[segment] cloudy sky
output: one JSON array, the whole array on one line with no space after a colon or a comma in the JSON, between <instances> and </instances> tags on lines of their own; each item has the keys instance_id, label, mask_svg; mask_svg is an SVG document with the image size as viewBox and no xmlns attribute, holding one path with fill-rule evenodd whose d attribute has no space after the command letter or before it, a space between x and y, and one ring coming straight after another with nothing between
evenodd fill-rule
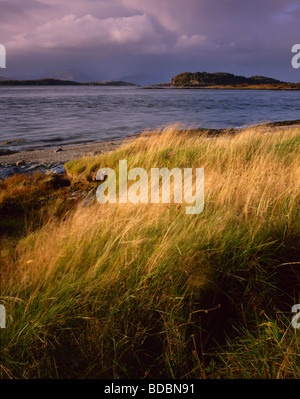
<instances>
[{"instance_id":1,"label":"cloudy sky","mask_svg":"<svg viewBox=\"0 0 300 399\"><path fill-rule=\"evenodd\" d=\"M113 80L120 79L143 84L169 82L174 75L185 71L229 72L246 76L257 75L264 75L287 81L300 82L300 69L293 69L291 64L293 44L300 43L300 1L270 0L0 0L0 43L6 47L7 55L7 69L0 69L0 75L27 78L37 78L64 69L75 69L90 80Z\"/></svg>"}]
</instances>

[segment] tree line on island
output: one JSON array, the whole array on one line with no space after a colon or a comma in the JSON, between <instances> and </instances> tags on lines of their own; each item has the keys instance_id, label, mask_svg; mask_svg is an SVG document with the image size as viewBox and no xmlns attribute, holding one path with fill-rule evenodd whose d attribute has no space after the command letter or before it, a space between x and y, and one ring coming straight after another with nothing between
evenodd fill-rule
<instances>
[{"instance_id":1,"label":"tree line on island","mask_svg":"<svg viewBox=\"0 0 300 399\"><path fill-rule=\"evenodd\" d=\"M300 83L293 83L285 82L275 79L263 76L254 76L250 77L238 76L230 73L220 72L215 73L199 72L192 73L190 72L184 72L173 77L170 84L162 85L163 86L182 88L237 88L241 89L252 88L258 89L263 88L268 89L300 89Z\"/></svg>"}]
</instances>

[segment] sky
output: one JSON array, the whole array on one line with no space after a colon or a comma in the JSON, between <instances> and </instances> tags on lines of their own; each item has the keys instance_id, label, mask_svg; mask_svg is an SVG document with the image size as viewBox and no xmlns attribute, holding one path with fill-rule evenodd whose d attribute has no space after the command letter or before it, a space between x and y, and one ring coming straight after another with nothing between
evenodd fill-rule
<instances>
[{"instance_id":1,"label":"sky","mask_svg":"<svg viewBox=\"0 0 300 399\"><path fill-rule=\"evenodd\" d=\"M227 72L245 76L263 75L290 82L300 82L300 69L293 69L291 63L292 55L291 50L293 45L300 42L300 1L269 0L11 0L0 0L0 43L6 47L6 69L0 69L0 75L21 78L39 78L63 69L72 69L77 71L88 80L123 80L140 84L170 83L171 78L180 72Z\"/></svg>"}]
</instances>

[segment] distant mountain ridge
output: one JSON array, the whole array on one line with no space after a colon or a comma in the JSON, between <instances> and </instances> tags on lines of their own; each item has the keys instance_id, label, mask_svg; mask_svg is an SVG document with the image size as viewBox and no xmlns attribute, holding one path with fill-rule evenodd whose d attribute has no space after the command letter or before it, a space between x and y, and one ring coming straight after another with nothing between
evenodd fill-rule
<instances>
[{"instance_id":1,"label":"distant mountain ridge","mask_svg":"<svg viewBox=\"0 0 300 399\"><path fill-rule=\"evenodd\" d=\"M68 81L83 82L85 82L91 80L88 76L82 74L75 70L71 69L65 69L63 70L57 71L53 73L45 75L42 79L52 79Z\"/></svg>"},{"instance_id":2,"label":"distant mountain ridge","mask_svg":"<svg viewBox=\"0 0 300 399\"><path fill-rule=\"evenodd\" d=\"M64 70L58 71L51 74L49 74L43 77L43 79L50 79L68 81L74 82L87 85L111 86L134 86L135 84L127 82L121 80L111 81L113 80L105 81L95 81L85 75L84 75L77 71L72 69L66 69Z\"/></svg>"},{"instance_id":3,"label":"distant mountain ridge","mask_svg":"<svg viewBox=\"0 0 300 399\"><path fill-rule=\"evenodd\" d=\"M80 85L80 83L71 81L67 81L56 79L45 79L25 80L16 80L10 79L8 80L1 80L0 82L0 86L25 86L29 85L40 86L63 85L73 86L74 85Z\"/></svg>"},{"instance_id":4,"label":"distant mountain ridge","mask_svg":"<svg viewBox=\"0 0 300 399\"><path fill-rule=\"evenodd\" d=\"M67 80L54 79L48 78L43 79L25 80L14 80L10 79L6 80L0 80L0 86L60 86L64 85L71 86L136 86L135 84L127 82L119 81L114 81L92 82L78 82Z\"/></svg>"},{"instance_id":5,"label":"distant mountain ridge","mask_svg":"<svg viewBox=\"0 0 300 399\"><path fill-rule=\"evenodd\" d=\"M24 78L20 77L8 77L0 76L0 85L3 86L26 85L37 85L41 86L52 85L78 85L109 86L136 86L135 84L120 80L100 81L94 81L89 77L73 69L64 69L43 76L38 78L28 78L24 76Z\"/></svg>"}]
</instances>

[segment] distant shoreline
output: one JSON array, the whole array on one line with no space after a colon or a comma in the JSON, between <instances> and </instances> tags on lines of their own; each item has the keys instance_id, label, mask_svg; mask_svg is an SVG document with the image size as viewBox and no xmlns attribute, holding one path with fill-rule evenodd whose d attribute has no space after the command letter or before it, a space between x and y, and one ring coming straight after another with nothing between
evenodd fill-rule
<instances>
[{"instance_id":1,"label":"distant shoreline","mask_svg":"<svg viewBox=\"0 0 300 399\"><path fill-rule=\"evenodd\" d=\"M0 80L0 86L8 87L13 86L77 86L75 87L82 86L89 86L112 87L135 87L138 85L123 81L103 81L79 82L66 80L54 79L46 79L22 80L10 79L4 80Z\"/></svg>"},{"instance_id":2,"label":"distant shoreline","mask_svg":"<svg viewBox=\"0 0 300 399\"><path fill-rule=\"evenodd\" d=\"M284 84L276 86L277 85L221 85L199 86L176 86L169 83L153 85L139 85L127 82L83 82L67 81L50 79L44 80L41 80L0 80L0 87L53 87L95 87L112 87L119 88L123 87L150 90L161 90L165 89L178 90L238 90L281 91L299 91L300 88L299 84Z\"/></svg>"},{"instance_id":3,"label":"distant shoreline","mask_svg":"<svg viewBox=\"0 0 300 399\"><path fill-rule=\"evenodd\" d=\"M284 87L264 86L266 87L258 86L205 86L201 87L183 86L168 86L168 84L164 85L160 85L153 85L137 87L139 89L161 89L184 90L257 90L264 91L262 90L275 91L299 91L300 87Z\"/></svg>"},{"instance_id":4,"label":"distant shoreline","mask_svg":"<svg viewBox=\"0 0 300 399\"><path fill-rule=\"evenodd\" d=\"M300 83L294 83L282 81L272 78L257 75L249 77L235 75L231 73L223 72L210 73L206 72L183 72L173 77L169 83L141 85L136 84L125 81L80 81L61 79L46 77L40 79L26 80L20 80L8 78L0 79L0 87L15 86L78 86L121 87L134 87L144 89L180 89L199 90L203 89L220 90L300 90Z\"/></svg>"}]
</instances>

